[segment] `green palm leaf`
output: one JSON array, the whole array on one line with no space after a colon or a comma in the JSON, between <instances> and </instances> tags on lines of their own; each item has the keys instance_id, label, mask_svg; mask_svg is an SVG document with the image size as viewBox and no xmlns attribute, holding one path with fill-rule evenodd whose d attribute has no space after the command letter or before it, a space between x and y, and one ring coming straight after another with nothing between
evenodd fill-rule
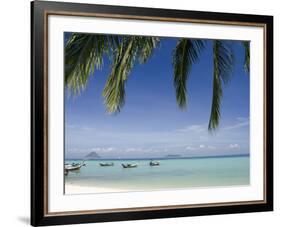
<instances>
[{"instance_id":1,"label":"green palm leaf","mask_svg":"<svg viewBox=\"0 0 281 227\"><path fill-rule=\"evenodd\" d=\"M117 39L111 36L102 35L82 34L73 34L70 38L66 45L65 52L65 82L67 86L74 94L79 93L81 89L85 87L88 81L89 76L94 73L95 68L101 68L103 61L103 54L108 53L111 48L118 43Z\"/></svg>"},{"instance_id":2,"label":"green palm leaf","mask_svg":"<svg viewBox=\"0 0 281 227\"><path fill-rule=\"evenodd\" d=\"M111 72L107 81L105 87L103 91L103 95L105 99L105 103L108 113L115 113L120 112L120 110L123 106L125 102L125 84L127 80L129 74L131 70L135 64L136 59L139 59L140 63L146 62L153 52L153 50L156 46L159 41L159 38L147 37L132 36L128 37L123 37L122 41L120 42L118 47L113 53L113 62L111 68Z\"/></svg>"},{"instance_id":3,"label":"green palm leaf","mask_svg":"<svg viewBox=\"0 0 281 227\"><path fill-rule=\"evenodd\" d=\"M154 50L158 45L160 41L160 38L156 37L138 37L140 36L134 38L136 38L136 44L138 47L138 53L137 53L139 61L141 64L146 63L149 58L150 58L153 53Z\"/></svg>"},{"instance_id":4,"label":"green palm leaf","mask_svg":"<svg viewBox=\"0 0 281 227\"><path fill-rule=\"evenodd\" d=\"M218 127L220 118L220 113L221 99L223 94L222 89L222 83L226 84L228 82L233 69L234 59L233 52L228 42L226 41L220 41L216 40L214 41L213 42L213 65L214 69L213 74L213 93L211 111L208 128L210 131L214 130Z\"/></svg>"},{"instance_id":5,"label":"green palm leaf","mask_svg":"<svg viewBox=\"0 0 281 227\"><path fill-rule=\"evenodd\" d=\"M250 42L248 41L243 41L242 44L243 42L244 50L244 67L247 72L251 71L250 70Z\"/></svg>"},{"instance_id":6,"label":"green palm leaf","mask_svg":"<svg viewBox=\"0 0 281 227\"><path fill-rule=\"evenodd\" d=\"M187 100L186 102L187 96L186 84L192 66L198 59L199 55L201 51L204 47L204 41L200 40L184 39L184 38L179 40L173 52L173 56L174 78L174 85L176 93L176 99L179 107L181 108L185 108L186 106Z\"/></svg>"},{"instance_id":7,"label":"green palm leaf","mask_svg":"<svg viewBox=\"0 0 281 227\"><path fill-rule=\"evenodd\" d=\"M125 101L125 83L127 79L128 73L130 72L134 58L132 55L133 45L133 39L122 42L118 48L114 53L114 61L111 68L111 72L105 86L103 93L104 99L105 97L105 102L108 112L112 113L119 112Z\"/></svg>"}]
</instances>

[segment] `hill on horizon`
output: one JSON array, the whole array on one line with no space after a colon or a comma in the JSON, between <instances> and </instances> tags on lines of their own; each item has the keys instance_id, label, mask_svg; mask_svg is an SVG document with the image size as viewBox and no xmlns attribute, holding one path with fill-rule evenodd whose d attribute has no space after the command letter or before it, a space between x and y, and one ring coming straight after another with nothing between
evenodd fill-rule
<instances>
[{"instance_id":1,"label":"hill on horizon","mask_svg":"<svg viewBox=\"0 0 281 227\"><path fill-rule=\"evenodd\" d=\"M92 152L91 152L84 157L87 159L100 159L101 158L100 155L99 155L94 151Z\"/></svg>"}]
</instances>

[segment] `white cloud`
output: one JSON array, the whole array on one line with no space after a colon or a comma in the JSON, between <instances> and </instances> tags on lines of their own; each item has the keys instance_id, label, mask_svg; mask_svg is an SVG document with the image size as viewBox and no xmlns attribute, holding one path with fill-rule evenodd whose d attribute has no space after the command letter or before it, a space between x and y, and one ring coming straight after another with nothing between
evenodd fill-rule
<instances>
[{"instance_id":1,"label":"white cloud","mask_svg":"<svg viewBox=\"0 0 281 227\"><path fill-rule=\"evenodd\" d=\"M134 148L128 148L124 151L129 152L134 150Z\"/></svg>"},{"instance_id":2,"label":"white cloud","mask_svg":"<svg viewBox=\"0 0 281 227\"><path fill-rule=\"evenodd\" d=\"M94 130L96 129L91 127L85 126L81 126L81 130L90 131L90 130Z\"/></svg>"},{"instance_id":3,"label":"white cloud","mask_svg":"<svg viewBox=\"0 0 281 227\"><path fill-rule=\"evenodd\" d=\"M217 148L214 146L210 146L209 144L208 149L213 150Z\"/></svg>"},{"instance_id":4,"label":"white cloud","mask_svg":"<svg viewBox=\"0 0 281 227\"><path fill-rule=\"evenodd\" d=\"M190 150L191 151L196 149L196 148L189 146L188 146L184 148L186 149L184 150Z\"/></svg>"},{"instance_id":5,"label":"white cloud","mask_svg":"<svg viewBox=\"0 0 281 227\"><path fill-rule=\"evenodd\" d=\"M207 131L207 126L204 124L199 125L199 124L197 125L193 125L184 127L184 128L176 130L179 132L186 133L188 132L193 133L200 133L206 131Z\"/></svg>"},{"instance_id":6,"label":"white cloud","mask_svg":"<svg viewBox=\"0 0 281 227\"><path fill-rule=\"evenodd\" d=\"M237 117L236 120L241 121L248 121L250 119L246 117Z\"/></svg>"},{"instance_id":7,"label":"white cloud","mask_svg":"<svg viewBox=\"0 0 281 227\"><path fill-rule=\"evenodd\" d=\"M74 129L80 127L78 125L74 124L66 124L66 127L70 129Z\"/></svg>"},{"instance_id":8,"label":"white cloud","mask_svg":"<svg viewBox=\"0 0 281 227\"><path fill-rule=\"evenodd\" d=\"M236 122L232 125L227 126L222 129L226 130L230 130L239 128L244 127L249 125L249 118L239 117L237 119L236 117Z\"/></svg>"},{"instance_id":9,"label":"white cloud","mask_svg":"<svg viewBox=\"0 0 281 227\"><path fill-rule=\"evenodd\" d=\"M159 152L168 151L168 149L166 148L148 148L134 147L136 148L133 147L125 149L125 152L128 153L140 152L143 153L155 153Z\"/></svg>"},{"instance_id":10,"label":"white cloud","mask_svg":"<svg viewBox=\"0 0 281 227\"><path fill-rule=\"evenodd\" d=\"M185 150L190 151L192 151L200 149L204 149L205 148L206 149L213 150L217 148L215 146L207 145L209 146L202 144L200 144L199 147L195 147L189 146L185 147Z\"/></svg>"},{"instance_id":11,"label":"white cloud","mask_svg":"<svg viewBox=\"0 0 281 227\"><path fill-rule=\"evenodd\" d=\"M102 148L94 147L96 148L91 148L91 151L100 151L101 149Z\"/></svg>"},{"instance_id":12,"label":"white cloud","mask_svg":"<svg viewBox=\"0 0 281 227\"><path fill-rule=\"evenodd\" d=\"M67 129L75 131L79 130L80 131L88 131L93 130L91 131L97 130L93 127L85 126L86 125L72 124L68 124L67 122L66 127Z\"/></svg>"},{"instance_id":13,"label":"white cloud","mask_svg":"<svg viewBox=\"0 0 281 227\"><path fill-rule=\"evenodd\" d=\"M126 152L128 152L141 151L142 151L142 148L128 148L127 147Z\"/></svg>"},{"instance_id":14,"label":"white cloud","mask_svg":"<svg viewBox=\"0 0 281 227\"><path fill-rule=\"evenodd\" d=\"M103 147L95 147L90 149L92 150L90 151L100 152L104 153L113 151L116 149L112 147L105 148Z\"/></svg>"},{"instance_id":15,"label":"white cloud","mask_svg":"<svg viewBox=\"0 0 281 227\"><path fill-rule=\"evenodd\" d=\"M239 144L231 144L230 143L229 148L234 149L236 149L240 147Z\"/></svg>"}]
</instances>

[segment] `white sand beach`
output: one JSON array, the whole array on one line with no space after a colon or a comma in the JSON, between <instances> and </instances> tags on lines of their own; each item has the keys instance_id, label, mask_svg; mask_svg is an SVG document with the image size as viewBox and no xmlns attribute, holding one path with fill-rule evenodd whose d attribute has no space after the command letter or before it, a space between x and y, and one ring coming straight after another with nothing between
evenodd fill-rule
<instances>
[{"instance_id":1,"label":"white sand beach","mask_svg":"<svg viewBox=\"0 0 281 227\"><path fill-rule=\"evenodd\" d=\"M65 194L82 194L99 193L107 193L120 192L129 191L127 190L115 188L108 188L92 186L83 186L71 183L65 183Z\"/></svg>"}]
</instances>

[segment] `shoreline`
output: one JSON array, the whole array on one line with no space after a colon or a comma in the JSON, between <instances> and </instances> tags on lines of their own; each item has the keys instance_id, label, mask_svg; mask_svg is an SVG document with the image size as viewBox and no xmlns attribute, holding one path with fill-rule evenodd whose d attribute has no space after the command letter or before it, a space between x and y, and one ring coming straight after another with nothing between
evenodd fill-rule
<instances>
[{"instance_id":1,"label":"shoreline","mask_svg":"<svg viewBox=\"0 0 281 227\"><path fill-rule=\"evenodd\" d=\"M115 188L104 187L88 186L78 185L71 183L65 183L65 194L82 194L99 193L110 193L123 192L127 192L128 190L121 189Z\"/></svg>"},{"instance_id":2,"label":"shoreline","mask_svg":"<svg viewBox=\"0 0 281 227\"><path fill-rule=\"evenodd\" d=\"M84 186L67 183L65 185L65 195L74 195L93 194L97 194L116 193L131 192L158 191L169 191L174 190L172 191L179 190L188 190L195 189L216 188L225 188L242 187L246 187L250 185L251 184L246 184L222 185L214 186L216 185L208 186L195 186L180 188L168 188L156 189L138 190L134 190L115 188L104 187L90 186Z\"/></svg>"}]
</instances>

